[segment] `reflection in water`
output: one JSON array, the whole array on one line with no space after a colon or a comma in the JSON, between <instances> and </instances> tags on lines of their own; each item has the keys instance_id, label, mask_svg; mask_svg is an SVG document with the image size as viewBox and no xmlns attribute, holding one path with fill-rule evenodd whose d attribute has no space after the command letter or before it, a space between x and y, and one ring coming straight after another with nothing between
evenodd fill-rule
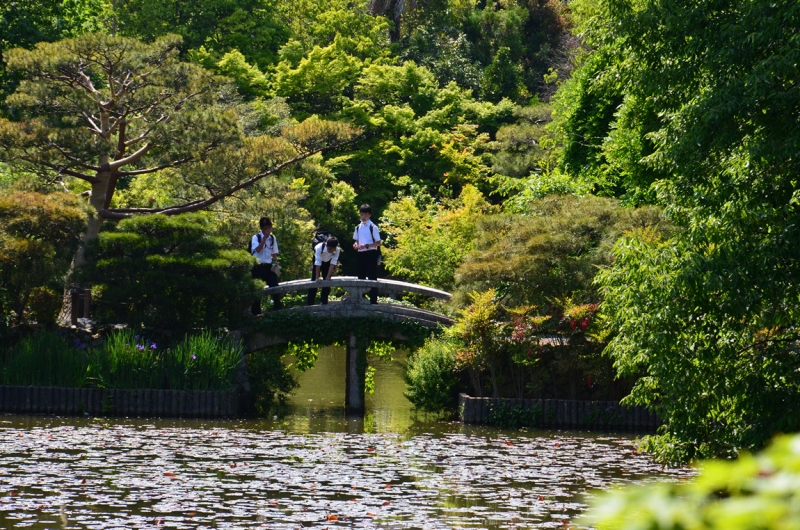
<instances>
[{"instance_id":1,"label":"reflection in water","mask_svg":"<svg viewBox=\"0 0 800 530\"><path fill-rule=\"evenodd\" d=\"M633 452L629 441L615 437L561 432L507 432L415 417L402 396L401 364L377 365L376 394L368 399L366 420L349 419L343 414L344 352L326 348L316 368L301 376L301 387L292 401L293 414L280 421L146 420L0 416L0 528L131 528L161 525L172 528L468 528L561 528L584 508L581 494L616 482L646 480L655 476L687 477L687 470L662 471L645 456Z\"/></svg>"},{"instance_id":2,"label":"reflection in water","mask_svg":"<svg viewBox=\"0 0 800 530\"><path fill-rule=\"evenodd\" d=\"M372 358L368 360L375 369L375 392L365 398L365 418L347 418L344 411L346 354L344 348L338 347L321 348L314 368L303 373L295 373L300 385L289 401L291 415L286 418L286 426L294 431L311 432L327 431L366 432L404 432L421 421L426 423L430 418L412 413L412 405L404 396L403 366L405 362L405 352L397 351L392 362L383 362Z\"/></svg>"}]
</instances>

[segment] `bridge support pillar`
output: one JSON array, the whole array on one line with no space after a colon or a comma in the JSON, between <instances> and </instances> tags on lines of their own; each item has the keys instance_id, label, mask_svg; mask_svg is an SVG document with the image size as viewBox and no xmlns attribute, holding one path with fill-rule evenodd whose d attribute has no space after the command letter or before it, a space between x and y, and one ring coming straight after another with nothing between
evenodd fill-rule
<instances>
[{"instance_id":1,"label":"bridge support pillar","mask_svg":"<svg viewBox=\"0 0 800 530\"><path fill-rule=\"evenodd\" d=\"M365 400L365 381L366 359L366 350L368 345L363 339L360 343L355 334L351 333L347 341L346 354L346 391L345 406L348 414L356 414L363 415L365 410L364 402Z\"/></svg>"}]
</instances>

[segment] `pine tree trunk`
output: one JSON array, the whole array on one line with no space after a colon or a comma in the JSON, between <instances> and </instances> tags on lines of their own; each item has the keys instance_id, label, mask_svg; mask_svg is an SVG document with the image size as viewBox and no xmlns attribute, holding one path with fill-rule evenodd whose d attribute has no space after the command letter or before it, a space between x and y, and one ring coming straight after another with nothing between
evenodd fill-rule
<instances>
[{"instance_id":1,"label":"pine tree trunk","mask_svg":"<svg viewBox=\"0 0 800 530\"><path fill-rule=\"evenodd\" d=\"M71 324L72 304L72 291L81 285L74 280L75 274L79 268L87 265L89 261L85 254L85 250L90 243L97 239L99 232L104 220L99 213L107 207L106 197L111 173L97 173L97 177L101 182L93 184L89 203L97 213L88 220L86 229L81 238L81 242L73 257L71 265L66 277L62 306L58 319L59 323L66 324Z\"/></svg>"}]
</instances>

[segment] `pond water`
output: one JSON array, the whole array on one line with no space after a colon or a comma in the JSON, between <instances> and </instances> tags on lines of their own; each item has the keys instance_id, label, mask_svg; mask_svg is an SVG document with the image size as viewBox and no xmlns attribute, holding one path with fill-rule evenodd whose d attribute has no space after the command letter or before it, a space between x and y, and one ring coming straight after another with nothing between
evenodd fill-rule
<instances>
[{"instance_id":1,"label":"pond water","mask_svg":"<svg viewBox=\"0 0 800 530\"><path fill-rule=\"evenodd\" d=\"M662 470L645 455L636 453L628 436L557 431L518 432L467 426L415 416L404 397L401 361L376 366L376 394L368 397L365 419L347 418L342 411L344 388L344 352L331 347L322 351L315 369L300 375L301 386L291 402L291 414L282 420L157 420L0 416L0 528L317 528L567 528L584 509L587 492L616 484L664 477L678 481L691 475L686 469Z\"/></svg>"}]
</instances>

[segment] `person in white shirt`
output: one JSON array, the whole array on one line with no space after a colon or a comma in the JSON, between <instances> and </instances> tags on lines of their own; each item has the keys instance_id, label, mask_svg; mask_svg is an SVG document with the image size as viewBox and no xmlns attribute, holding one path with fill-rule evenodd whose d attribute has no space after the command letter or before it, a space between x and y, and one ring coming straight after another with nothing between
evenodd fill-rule
<instances>
[{"instance_id":1,"label":"person in white shirt","mask_svg":"<svg viewBox=\"0 0 800 530\"><path fill-rule=\"evenodd\" d=\"M372 211L368 204L363 204L359 210L361 219L361 223L356 226L353 238L355 242L353 248L358 251L357 258L357 274L359 279L364 279L377 280L377 275L379 252L379 248L381 244L380 234L376 225L370 220ZM378 291L377 287L370 290L370 304L377 304Z\"/></svg>"},{"instance_id":2,"label":"person in white shirt","mask_svg":"<svg viewBox=\"0 0 800 530\"><path fill-rule=\"evenodd\" d=\"M257 258L258 264L252 269L252 277L260 279L266 282L269 287L273 287L279 285L277 273L274 269L277 264L277 260L279 252L278 244L274 234L272 234L272 223L270 219L266 217L262 217L259 222L260 232L254 235L251 240L250 247L251 254ZM252 315L259 315L261 312L261 302L259 297L254 303L251 309ZM282 309L281 295L277 294L272 296L275 310Z\"/></svg>"},{"instance_id":3,"label":"person in white shirt","mask_svg":"<svg viewBox=\"0 0 800 530\"><path fill-rule=\"evenodd\" d=\"M330 280L338 262L341 249L337 238L330 236L327 240L316 245L314 249L314 261L311 280L319 282L326 280ZM311 306L315 304L317 288L313 288L308 290L307 305ZM331 287L324 287L321 291L321 301L322 305L327 305Z\"/></svg>"}]
</instances>

